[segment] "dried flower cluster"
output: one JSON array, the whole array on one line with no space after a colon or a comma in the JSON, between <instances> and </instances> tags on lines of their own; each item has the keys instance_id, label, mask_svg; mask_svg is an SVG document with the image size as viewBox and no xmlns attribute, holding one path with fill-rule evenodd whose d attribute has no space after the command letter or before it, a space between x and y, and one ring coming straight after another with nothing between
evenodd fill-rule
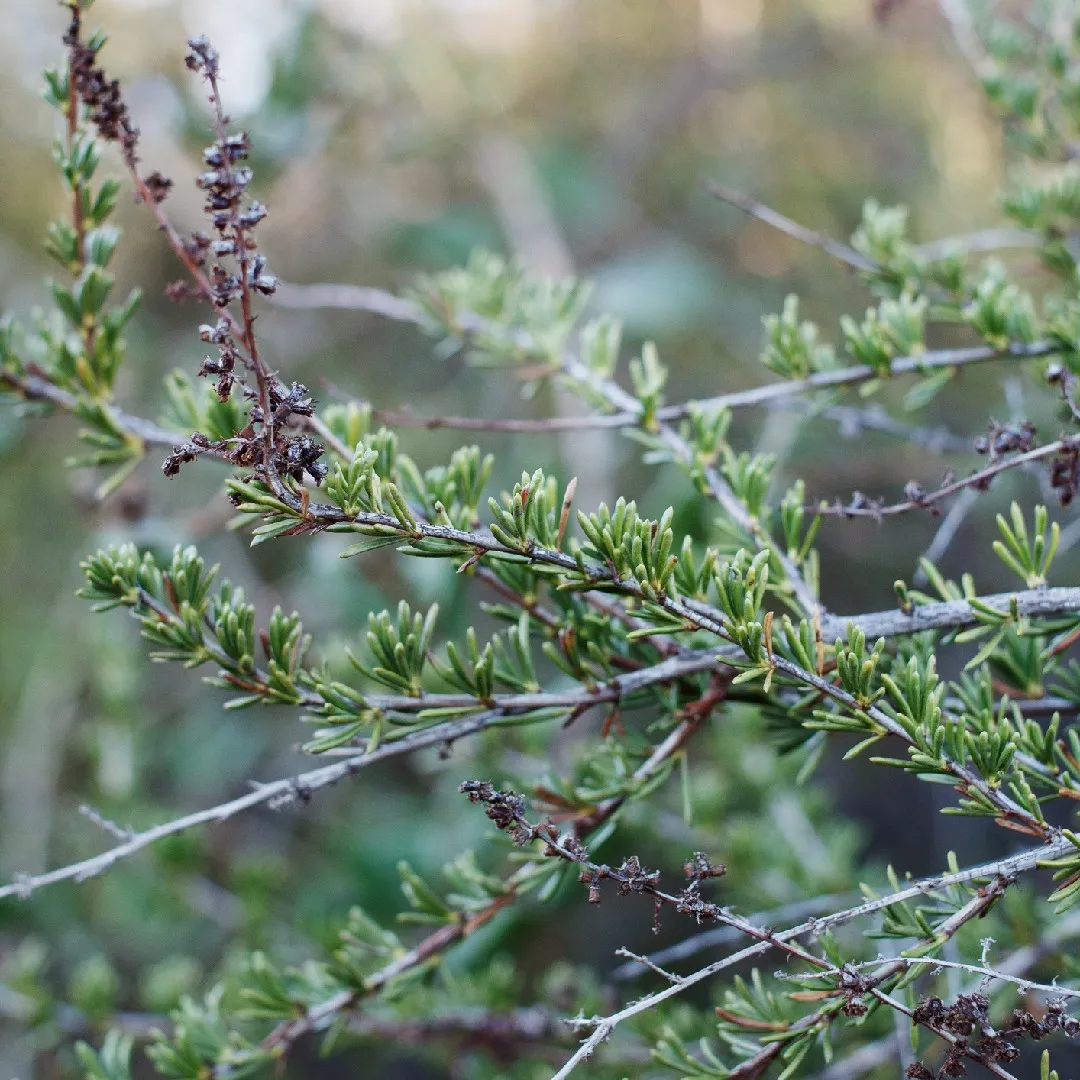
<instances>
[{"instance_id":1,"label":"dried flower cluster","mask_svg":"<svg viewBox=\"0 0 1080 1080\"><path fill-rule=\"evenodd\" d=\"M230 133L219 93L219 56L205 37L191 39L185 65L206 80L215 126L216 140L202 152L206 170L197 176L196 185L205 192L205 211L215 236L197 230L183 243L188 264L195 272L195 283L179 283L169 290L174 298L207 293L214 307L226 313L213 323L200 326L200 339L217 347L217 357L206 357L197 374L215 378L219 401L229 401L237 382L250 405L248 424L229 439L213 441L197 433L163 462L165 475L175 475L181 465L208 451L261 476L276 493L292 501L299 496L283 487L286 476L300 487L306 474L318 485L326 478L327 466L319 461L325 449L307 435L287 432L292 421L313 416L313 405L305 386L295 383L287 388L260 358L254 328L253 294L273 295L278 281L268 270L265 256L259 251L255 231L267 214L266 208L246 194L254 173L246 163L251 146L246 132ZM254 377L252 386L241 370Z\"/></svg>"},{"instance_id":2,"label":"dried flower cluster","mask_svg":"<svg viewBox=\"0 0 1080 1080\"><path fill-rule=\"evenodd\" d=\"M1066 1014L1064 1001L1054 1000L1047 1003L1045 1015L1040 1019L1027 1010L1015 1009L1006 1028L995 1028L990 1019L990 1000L984 993L960 994L952 1004L947 1004L937 997L929 997L920 1002L912 1014L915 1022L956 1037L936 1072L921 1062L913 1062L905 1072L909 1080L940 1080L968 1075L968 1050L974 1045L984 1061L1006 1064L1016 1060L1021 1053L1015 1042L1027 1038L1037 1041L1059 1031L1070 1039L1080 1036L1080 1021Z\"/></svg>"},{"instance_id":3,"label":"dried flower cluster","mask_svg":"<svg viewBox=\"0 0 1080 1080\"><path fill-rule=\"evenodd\" d=\"M664 892L659 886L660 871L646 869L637 855L628 856L617 868L595 863L588 858L588 849L571 831L562 835L551 820L534 825L525 818L525 799L517 793L497 790L489 781L464 781L459 789L473 802L484 803L486 814L497 828L508 833L515 845L521 847L534 841L542 841L544 856L559 858L582 866L577 881L588 886L588 902L595 905L601 902L600 882L614 881L619 895L646 894L655 900L654 932L659 930L659 912L663 904L672 904L680 914L690 914L699 922L725 918L719 905L702 900L698 892L704 882L723 876L727 869L723 865L714 863L703 852L695 852L682 868L690 883L679 895Z\"/></svg>"},{"instance_id":4,"label":"dried flower cluster","mask_svg":"<svg viewBox=\"0 0 1080 1080\"><path fill-rule=\"evenodd\" d=\"M80 3L70 3L70 22L63 39L69 54L69 68L74 91L86 109L89 122L93 124L102 140L119 144L127 166L134 169L138 162L137 151L139 132L132 122L118 80L109 78L96 60L103 42L99 39L86 42L82 39L82 11ZM168 180L160 186L163 193L168 191L169 184Z\"/></svg>"},{"instance_id":5,"label":"dried flower cluster","mask_svg":"<svg viewBox=\"0 0 1080 1080\"><path fill-rule=\"evenodd\" d=\"M182 464L208 453L259 473L278 494L293 502L300 497L282 487L283 476L301 485L306 474L319 485L328 471L320 459L325 449L308 435L288 432L293 419L313 416L312 401L302 384L284 385L260 358L254 328L253 295L272 296L278 285L258 248L255 229L266 216L266 207L246 195L253 174L246 162L251 146L246 132L230 133L219 93L219 56L205 37L190 40L185 66L205 79L215 124L215 141L202 152L206 169L194 181L205 194L205 211L214 236L198 230L185 238L166 230L191 274L191 280L172 283L168 291L172 299L206 299L222 313L213 324L200 326L200 339L217 347L217 356L205 358L198 375L214 377L219 400L229 401L237 384L250 404L249 424L227 438L214 440L197 431L162 463L166 476L176 475ZM102 41L82 41L81 6L74 2L65 41L69 49L72 84L102 140L117 143L138 185L137 194L158 206L170 192L172 181L156 172L144 177L138 173L138 129L133 125L117 79L109 80L96 60Z\"/></svg>"}]
</instances>

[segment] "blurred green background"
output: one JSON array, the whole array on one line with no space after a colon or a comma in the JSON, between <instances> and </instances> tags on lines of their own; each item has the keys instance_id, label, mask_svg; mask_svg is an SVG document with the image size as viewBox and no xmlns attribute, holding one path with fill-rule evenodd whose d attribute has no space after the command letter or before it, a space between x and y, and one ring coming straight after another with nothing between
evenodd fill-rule
<instances>
[{"instance_id":1,"label":"blurred green background","mask_svg":"<svg viewBox=\"0 0 1080 1080\"><path fill-rule=\"evenodd\" d=\"M226 103L254 140L255 194L271 208L260 238L273 270L287 283L351 282L403 289L415 274L460 263L476 245L518 256L533 269L594 279L594 307L624 319L629 347L652 338L672 371L669 400L755 385L761 317L794 291L833 341L838 314L860 315L870 299L844 268L709 197L707 178L741 189L815 229L846 238L867 196L911 206L913 236L926 241L998 224L997 198L1007 167L999 129L931 0L896 0L883 22L867 0L246 0L98 0L90 19L110 33L104 64L122 80L142 135L142 161L178 182L167 208L181 227L198 227L200 198L192 184L208 113L183 64L185 38L206 32L222 54ZM340 563L337 540L282 541L251 552L242 537L221 531L229 516L218 468L204 463L167 482L152 459L105 504L93 497L98 478L61 467L78 445L68 417L29 421L6 404L0 420L0 873L34 872L98 850L109 838L77 811L84 802L123 824L141 826L236 795L250 778L274 778L302 767L296 716L281 711L222 713L221 696L189 672L147 666L137 632L119 614L95 618L76 598L79 559L102 543L129 538L161 548L192 541L246 587L261 611L297 607L323 650L360 636L368 612L407 598L443 604L443 635L459 630L478 597L443 564L381 555ZM224 963L241 941L299 960L323 946L352 902L388 918L399 908L394 863L404 856L426 873L484 832L482 815L462 816L455 785L498 748L400 762L319 796L302 814L262 812L159 846L94 881L0 905L0 974L81 1002L158 1013ZM547 390L524 402L510 379L435 358L430 340L372 315L265 306L258 321L264 353L286 378L304 380L323 402L342 394L422 413L527 416L573 407ZM47 300L43 230L65 207L49 158L55 119L39 96L40 68L60 60L63 10L39 0L4 0L0 16L0 308L27 317ZM972 468L970 451L941 453L886 434L782 409L738 414L736 445L780 454L782 477L804 476L811 497L848 497L854 489L896 500L910 477L933 487L948 467ZM122 398L134 412L157 413L165 372L199 367L201 310L161 296L179 270L145 212L124 200L118 277L147 294L132 330ZM614 435L508 437L478 433L475 440L499 455L496 489L539 466L580 479L578 506L629 493L652 515L675 500L681 526L702 536L710 521L680 476L643 467L635 444ZM840 613L892 606L892 580L910 576L941 521L913 515L879 525L829 520L821 532L825 602ZM919 790L908 805L882 805L857 771L845 770L839 807L859 828L835 840L917 872L931 870L958 834ZM908 422L970 440L993 417L1031 416L1049 432L1057 423L1028 386L999 366L974 369ZM1035 501L1037 480L1013 473L975 505L942 562L974 570L984 591L1005 585L1004 569L991 563L985 524L1014 497ZM15 1005L0 996L0 1074L61 1076L71 1059L49 1032L25 1030ZM538 962L564 954L606 965L639 912L557 944L540 936L530 946ZM703 775L706 796L753 808L753 761ZM442 461L461 439L403 428L403 445L422 465ZM518 753L538 753L545 743L523 737ZM492 930L513 944L513 925Z\"/></svg>"}]
</instances>

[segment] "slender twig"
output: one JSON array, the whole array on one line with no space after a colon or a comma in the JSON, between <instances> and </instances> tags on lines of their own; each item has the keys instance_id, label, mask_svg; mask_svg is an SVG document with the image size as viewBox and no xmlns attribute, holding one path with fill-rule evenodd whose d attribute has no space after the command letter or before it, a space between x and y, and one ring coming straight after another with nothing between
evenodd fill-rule
<instances>
[{"instance_id":1,"label":"slender twig","mask_svg":"<svg viewBox=\"0 0 1080 1080\"><path fill-rule=\"evenodd\" d=\"M933 937L924 940L942 944L953 937L965 925L973 919L983 917L1016 879L1016 872L996 874L988 885L978 890L967 902L935 928ZM880 968L871 983L867 984L865 990L879 987L883 983L906 969L907 957L880 958L876 966ZM855 970L861 965L848 963L843 969L833 968L826 972L817 965L814 974L819 976L842 975L845 970Z\"/></svg>"},{"instance_id":2,"label":"slender twig","mask_svg":"<svg viewBox=\"0 0 1080 1080\"><path fill-rule=\"evenodd\" d=\"M1064 716L1075 715L1080 709L1080 702L1055 696L1031 699L1013 698L1009 704L1020 710L1021 715L1035 717L1048 717L1057 711Z\"/></svg>"},{"instance_id":3,"label":"slender twig","mask_svg":"<svg viewBox=\"0 0 1080 1080\"><path fill-rule=\"evenodd\" d=\"M562 624L557 615L547 610L535 599L528 599L521 596L503 582L493 570L482 566L475 566L470 569L472 574L484 582L486 586L516 606L522 607L539 622L551 629L556 629ZM352 459L353 451L342 443L327 425L316 415L304 418L307 427L334 453L347 462ZM418 520L427 520L426 515L419 507L413 506L411 509ZM677 651L677 647L667 652ZM570 493L569 485L566 492Z\"/></svg>"},{"instance_id":4,"label":"slender twig","mask_svg":"<svg viewBox=\"0 0 1080 1080\"><path fill-rule=\"evenodd\" d=\"M619 948L614 955L627 958L629 963L622 966L643 973L647 970L659 975L667 981L673 983L680 982L681 976L668 971L661 967L648 956L635 953L625 948ZM720 928L732 934L735 940L742 937L741 931L737 928L726 925Z\"/></svg>"},{"instance_id":5,"label":"slender twig","mask_svg":"<svg viewBox=\"0 0 1080 1080\"><path fill-rule=\"evenodd\" d=\"M370 312L398 321L423 324L423 317L419 307L414 302L383 289L356 285L327 283L300 285L280 282L272 301L275 305L287 308L305 310L323 308Z\"/></svg>"},{"instance_id":6,"label":"slender twig","mask_svg":"<svg viewBox=\"0 0 1080 1080\"><path fill-rule=\"evenodd\" d=\"M240 303L240 341L246 353L246 363L254 375L261 419L263 473L276 495L288 494L278 475L275 459L277 447L277 423L270 390L273 374L260 356L254 328L253 291L254 240L251 227L245 223L240 196L246 187L230 151L229 120L225 113L219 89L218 55L203 38L190 41L189 66L201 72L209 87L209 97L218 152L216 167L217 180L211 191L219 187L228 193L229 203L225 210L226 222L214 224L225 241L234 245L234 255L239 272L238 290ZM216 306L222 306L219 296Z\"/></svg>"},{"instance_id":7,"label":"slender twig","mask_svg":"<svg viewBox=\"0 0 1080 1080\"><path fill-rule=\"evenodd\" d=\"M769 951L777 940L786 942L810 933L817 933L935 891L981 879L1006 878L1035 869L1041 861L1056 858L1076 849L1065 837L1012 856L954 873L923 879L888 896L871 899L853 907L817 918L812 918L788 929L774 933L769 941L759 941L681 978L679 983L667 986L636 1000L614 1014L581 1022L593 1025L593 1031L573 1055L555 1075L553 1080L564 1080L609 1038L618 1025L634 1016L651 1009L698 983L711 978L720 972Z\"/></svg>"},{"instance_id":8,"label":"slender twig","mask_svg":"<svg viewBox=\"0 0 1080 1080\"><path fill-rule=\"evenodd\" d=\"M728 203L752 217L805 244L819 249L850 268L863 273L877 269L877 265L854 249L833 239L826 235L809 229L766 205L739 191L710 180L707 185L709 192L718 199Z\"/></svg>"},{"instance_id":9,"label":"slender twig","mask_svg":"<svg viewBox=\"0 0 1080 1080\"><path fill-rule=\"evenodd\" d=\"M686 651L649 666L644 666L617 676L601 684L572 691L499 694L486 698L460 693L424 693L416 696L402 695L364 694L364 703L367 708L393 714L413 714L431 709L468 708L483 709L496 719L534 711L552 709L578 710L609 702L618 703L639 690L661 683L671 682L689 675L712 670L718 672L724 671L723 657L735 658L735 649L714 650ZM227 669L234 663L213 636L213 626L208 617L204 621L205 633L201 647L211 658ZM139 603L156 614L160 619L191 628L175 613L144 591L139 594ZM253 687L268 687L271 681L270 674L254 665L243 677ZM326 702L321 695L312 690L301 694L296 704L308 709L320 709ZM351 755L352 750L344 749L345 756Z\"/></svg>"},{"instance_id":10,"label":"slender twig","mask_svg":"<svg viewBox=\"0 0 1080 1080\"><path fill-rule=\"evenodd\" d=\"M303 418L304 425L318 437L329 449L346 463L351 461L355 448L347 447L317 415Z\"/></svg>"},{"instance_id":11,"label":"slender twig","mask_svg":"<svg viewBox=\"0 0 1080 1080\"><path fill-rule=\"evenodd\" d=\"M468 937L490 921L516 899L521 882L533 868L523 866L506 884L506 891L477 913L446 924L427 936L416 946L397 957L391 963L365 978L363 990L342 990L327 1000L309 1008L298 1018L278 1025L262 1042L262 1047L280 1052L307 1033L322 1030L340 1015L352 1008L358 1001L383 989L395 978L439 954L452 944Z\"/></svg>"},{"instance_id":12,"label":"slender twig","mask_svg":"<svg viewBox=\"0 0 1080 1080\"><path fill-rule=\"evenodd\" d=\"M883 958L846 964L845 970L870 970L886 966L902 970L916 966L958 970L977 975L987 980L1006 982L1014 985L1023 991L1038 991L1051 996L1080 998L1080 990L1054 984L1045 984L982 965L959 962L933 957L901 957L897 958ZM815 972L814 975L841 975L843 969L834 968L826 972ZM777 972L776 977L781 979L800 978L800 975Z\"/></svg>"},{"instance_id":13,"label":"slender twig","mask_svg":"<svg viewBox=\"0 0 1080 1080\"><path fill-rule=\"evenodd\" d=\"M249 793L224 803L179 817L132 835L128 840L94 856L38 875L21 874L10 884L0 887L0 899L11 897L27 898L36 889L67 880L80 882L104 872L117 862L165 838L201 825L218 823L259 805L280 805L297 799L304 800L315 790L336 782L378 761L427 746L444 744L491 726L494 717L485 714L427 728L370 752L355 753L346 759L286 778L259 784Z\"/></svg>"},{"instance_id":14,"label":"slender twig","mask_svg":"<svg viewBox=\"0 0 1080 1080\"><path fill-rule=\"evenodd\" d=\"M943 368L961 368L967 365L997 360L1039 358L1061 351L1061 345L1048 341L1038 341L1033 343L1016 342L1004 348L982 345L934 350L891 359L887 371L863 364L813 373L803 379L794 379L660 407L654 413L659 421L683 420L695 411L708 412L765 404L778 399L820 390L852 385L880 378L924 373ZM278 294L286 287L290 295L289 307L319 307L328 295L334 296L334 306L356 311L369 311L427 328L427 321L418 305L377 289L358 286L317 284L304 286L279 286ZM612 411L598 426L633 426L640 422L640 404L631 397L632 407ZM484 320L472 313L459 313L464 329L483 326ZM592 424L593 418L585 417L576 419ZM531 343L526 340L519 343L528 348Z\"/></svg>"},{"instance_id":15,"label":"slender twig","mask_svg":"<svg viewBox=\"0 0 1080 1080\"><path fill-rule=\"evenodd\" d=\"M115 839L126 841L132 838L134 831L130 826L121 826L103 815L93 807L87 804L79 806L79 813Z\"/></svg>"},{"instance_id":16,"label":"slender twig","mask_svg":"<svg viewBox=\"0 0 1080 1080\"><path fill-rule=\"evenodd\" d=\"M80 398L58 386L43 375L29 373L23 374L4 368L0 368L0 381L10 387L27 401L39 401L62 409L66 412L75 413L82 403ZM110 418L117 427L148 445L173 447L185 437L149 420L131 415L110 405L106 407Z\"/></svg>"},{"instance_id":17,"label":"slender twig","mask_svg":"<svg viewBox=\"0 0 1080 1080\"><path fill-rule=\"evenodd\" d=\"M949 1031L917 1014L906 1006L900 1006L880 988L882 984L906 969L887 957L880 961L884 966L872 980L860 980L855 973L858 966L851 963L824 973L816 963L814 975L837 977L837 993L860 997L867 993L893 1009L898 1023L904 1017L925 1027L957 1048L957 1052L981 1064L1003 1080L1015 1080L984 1053L961 1042ZM1016 879L1016 874L998 875L982 888L954 913L934 928L932 936L922 938L914 947L929 946L940 947L951 941L961 928L974 919L983 917ZM796 1022L790 1030L813 1028L836 1017L832 1005L825 1005L815 1013ZM778 978L788 977L783 973L776 972ZM898 1028L897 1035L902 1037L903 1033Z\"/></svg>"},{"instance_id":18,"label":"slender twig","mask_svg":"<svg viewBox=\"0 0 1080 1080\"><path fill-rule=\"evenodd\" d=\"M518 846L539 840L546 856L559 858L581 867L580 881L590 885L590 900L599 903L599 883L607 880L616 883L622 895L638 894L651 898L656 906L667 905L692 916L698 921L713 920L726 924L757 940L770 942L790 956L824 970L831 965L801 947L776 937L770 929L759 927L728 909L701 898L700 889L702 882L723 875L725 868L698 861L702 856L696 856L685 866L691 883L680 893L671 893L659 885L659 872L645 870L638 859L632 856L616 868L593 861L584 845L572 835L560 836L554 822L531 823L522 813L523 799L512 792L500 792L487 782L469 781L460 786L472 801L487 803L489 816L498 828L509 831ZM679 977L665 974L669 981L680 982Z\"/></svg>"},{"instance_id":19,"label":"slender twig","mask_svg":"<svg viewBox=\"0 0 1080 1080\"><path fill-rule=\"evenodd\" d=\"M138 200L147 205L194 282L194 294L211 303L235 339L228 344L230 360L225 385L231 390L232 359L239 359L255 376L259 415L251 414L262 426L262 472L275 494L294 509L302 501L283 484L278 474L276 429L291 414L274 412L272 388L274 376L259 355L254 328L252 289L273 290L273 278L261 275L262 257L255 253L251 231L262 215L253 205L241 213L241 199L250 177L234 166L247 155L246 135L229 136L218 87L218 57L204 37L190 40L186 66L201 73L209 83L216 142L211 151L214 168L200 177L200 183L208 192L207 210L220 237L218 247L235 257L239 274L231 276L218 263L213 267L214 281L204 267L204 251L210 242L204 237L185 242L160 204L172 182L156 173L144 177L138 165L138 131L133 125L125 102L119 97L115 80L110 83L102 70L94 66L96 48L81 41L81 5L69 0L71 19L65 41L69 48L70 97L66 107L69 140L77 130L79 99L89 107L89 114L103 139L118 143ZM74 225L82 256L84 224L80 200L83 193L76 183ZM94 344L91 331L82 329L88 354ZM230 300L240 299L240 317L230 310Z\"/></svg>"},{"instance_id":20,"label":"slender twig","mask_svg":"<svg viewBox=\"0 0 1080 1080\"><path fill-rule=\"evenodd\" d=\"M569 416L511 418L472 416L440 416L417 413L407 406L397 410L383 408L361 402L377 422L394 427L413 427L431 430L446 429L522 434L540 434L582 429L620 429L636 426L640 421L638 414L625 412L597 413ZM837 405L816 409L804 405L796 399L788 400L780 399L766 404L773 408L805 410L835 422L846 437L856 437L863 429L877 430L899 437L910 443L938 452L946 451L963 452L971 449L972 441L953 434L944 428L926 429L905 424L892 417L880 407L859 408ZM678 410L689 410L696 402L673 407ZM666 407L660 414L669 415Z\"/></svg>"},{"instance_id":21,"label":"slender twig","mask_svg":"<svg viewBox=\"0 0 1080 1080\"><path fill-rule=\"evenodd\" d=\"M20 374L0 367L0 381L10 387L27 401L40 401L73 413L80 407L80 398L63 389L42 375ZM173 448L188 436L166 428L150 420L127 413L113 406L108 406L109 418L119 429L149 445ZM307 425L332 451L347 461L352 458L352 453L317 416L306 418ZM483 566L474 567L473 573L506 599L520 606L523 600L502 582L495 573ZM533 600L524 605L531 614L547 626L554 628L560 624L556 616ZM225 460L225 455L211 450L208 454ZM420 520L424 514L414 506L413 511Z\"/></svg>"},{"instance_id":22,"label":"slender twig","mask_svg":"<svg viewBox=\"0 0 1080 1080\"><path fill-rule=\"evenodd\" d=\"M1002 349L986 345L934 350L891 359L887 372L869 365L857 365L813 373L809 376L659 407L655 415L659 421L683 420L696 411L705 413L769 403L779 399L815 391L852 385L874 379L924 373L943 368L961 368L967 365L997 360L1039 358L1060 351L1061 345L1048 340L1031 343L1014 343ZM374 311L421 326L427 325L419 306L403 301L399 310L389 303L399 299L391 294L365 288L348 286L292 286L292 306L300 306L298 290L313 289L311 307L323 288L341 289L340 304L354 310ZM603 415L603 421L593 417L566 418L610 427L633 426L640 422L640 404L632 398L633 407ZM463 312L467 324L480 326L484 320ZM368 293L375 293L376 306L370 306Z\"/></svg>"},{"instance_id":23,"label":"slender twig","mask_svg":"<svg viewBox=\"0 0 1080 1080\"><path fill-rule=\"evenodd\" d=\"M931 507L959 492L969 489L982 490L1000 473L1056 455L1077 445L1075 437L1065 437L1021 453L1002 457L981 469L945 484L938 488L892 504L882 505L870 500L858 497L846 504L835 501L831 504L823 501L810 508L814 513L849 518L857 517L884 518Z\"/></svg>"},{"instance_id":24,"label":"slender twig","mask_svg":"<svg viewBox=\"0 0 1080 1080\"><path fill-rule=\"evenodd\" d=\"M380 423L395 427L414 427L432 430L443 429L533 434L590 429L617 429L635 426L639 421L639 416L629 413L595 413L578 415L526 418L497 418L461 416L437 416L416 414L408 407L396 410L367 406L373 418Z\"/></svg>"},{"instance_id":25,"label":"slender twig","mask_svg":"<svg viewBox=\"0 0 1080 1080\"><path fill-rule=\"evenodd\" d=\"M867 365L857 365L814 373L802 379L794 379L701 399L691 403L659 408L656 414L660 420L682 419L693 410L709 412L725 408L736 408L765 403L776 399L814 391L858 384L877 378L926 373L943 368L961 368L972 364L1005 359L1026 359L1046 356L1061 350L1059 344L1042 341L1029 344L1015 343L1003 349L985 345L927 351L920 354L894 358L890 362L887 371Z\"/></svg>"},{"instance_id":26,"label":"slender twig","mask_svg":"<svg viewBox=\"0 0 1080 1080\"><path fill-rule=\"evenodd\" d=\"M529 1044L550 1044L563 1047L567 1041L567 1031L559 1016L542 1004L526 1007L501 1010L482 1008L462 1008L436 1012L429 1015L406 1017L366 1012L349 1019L348 1033L361 1038L372 1037L391 1041L398 1045L424 1045L431 1039L459 1040L488 1047L503 1055Z\"/></svg>"},{"instance_id":27,"label":"slender twig","mask_svg":"<svg viewBox=\"0 0 1080 1080\"><path fill-rule=\"evenodd\" d=\"M645 974L647 969L643 964L647 961L649 965L661 965L689 958L700 952L739 940L743 935L741 930L725 924L694 935L666 948L642 957L636 957L614 969L608 977L615 982L631 981ZM767 925L775 925L833 909L851 900L851 894L827 894L785 905L749 916L750 920Z\"/></svg>"},{"instance_id":28,"label":"slender twig","mask_svg":"<svg viewBox=\"0 0 1080 1080\"><path fill-rule=\"evenodd\" d=\"M957 787L961 793L976 792L999 812L999 823L1008 824L1031 835L1047 838L1058 835L1059 831L1024 808L1015 800L965 766L942 753L941 770L960 781ZM916 745L914 738L900 722L876 706L861 705L854 696L815 673L803 669L787 660L773 656L774 669L806 685L814 687L855 714L862 714L878 725L881 731L898 737L908 746Z\"/></svg>"},{"instance_id":29,"label":"slender twig","mask_svg":"<svg viewBox=\"0 0 1080 1080\"><path fill-rule=\"evenodd\" d=\"M956 253L967 255L988 253L1004 249L1034 249L1042 246L1043 240L1036 233L1019 228L1001 227L990 228L959 236L944 238L918 245L915 250L920 257L929 262L934 262Z\"/></svg>"},{"instance_id":30,"label":"slender twig","mask_svg":"<svg viewBox=\"0 0 1080 1080\"><path fill-rule=\"evenodd\" d=\"M699 699L682 710L683 719L652 752L638 770L643 777L651 776L666 762L675 758L700 726L704 719L725 700L735 673L733 669L726 668L716 671L711 685ZM575 835L580 839L611 818L627 800L627 795L616 795L602 801L586 816L575 821L574 827Z\"/></svg>"}]
</instances>

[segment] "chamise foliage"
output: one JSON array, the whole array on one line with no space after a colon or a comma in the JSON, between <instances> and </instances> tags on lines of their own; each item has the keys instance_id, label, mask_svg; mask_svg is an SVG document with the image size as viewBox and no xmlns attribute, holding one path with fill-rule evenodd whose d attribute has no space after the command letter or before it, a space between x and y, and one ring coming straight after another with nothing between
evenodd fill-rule
<instances>
[{"instance_id":1,"label":"chamise foliage","mask_svg":"<svg viewBox=\"0 0 1080 1080\"><path fill-rule=\"evenodd\" d=\"M249 196L251 143L222 112L217 54L205 38L190 41L186 64L210 98L213 130L196 183L205 198L206 232L179 233L166 209L173 181L146 168L121 89L103 69L105 39L84 26L88 0L69 3L65 65L46 73L47 99L64 120L55 155L71 211L48 230L53 311L31 329L6 320L0 333L0 390L7 398L73 414L86 449L70 465L101 469L105 496L150 454L166 474L225 466L221 485L251 543L342 544L342 558L434 559L473 579L499 629L446 636L438 605L370 612L339 664L293 611L262 610L191 545L164 557L127 542L86 556L81 594L100 618L134 617L151 659L204 669L228 710L274 705L293 711L311 768L140 832L103 824L116 842L100 855L0 888L33 904L46 885L95 876L160 840L264 806L305 805L330 783L359 785L386 760L432 747L445 754L479 736L544 749L591 711L605 718L538 775L459 776L464 834L486 813L490 843L451 852L441 879L429 880L402 858L400 919L387 924L359 908L338 912L334 947L295 966L267 947L233 960L203 986L185 968L169 975L188 989L171 1012L131 1030L114 1014L115 976L107 966L82 970L64 1015L109 1033L78 1045L79 1066L92 1080L126 1080L144 1067L181 1080L270 1074L313 1035L330 1055L366 1038L411 1042L474 1076L809 1077L832 1061L843 1075L895 1075L897 1029L910 1041L907 1077L1012 1076L1016 1058L1039 1051L1042 1080L1058 1077L1050 1057L1079 1035L1075 962L1061 957L1080 892L1080 833L1072 830L1080 791L1080 669L1070 653L1080 636L1080 588L1054 582L1060 531L1047 506L1012 503L985 541L1014 581L1011 589L990 594L969 575L954 583L927 560L921 584L896 580L894 609L840 616L822 606L815 538L823 519L925 514L1019 466L1037 469L1063 507L1080 485L1080 297L1075 238L1080 234L1080 20L1065 9L978 27L978 72L1016 150L1018 178L1002 205L1053 275L1054 288L1035 297L978 243L915 244L903 209L868 201L850 246L816 238L865 282L871 303L829 330L805 320L795 296L765 320L760 387L719 397L672 401L664 359L648 342L625 364L619 323L590 309L586 283L550 280L482 251L461 268L419 279L404 298L365 292L367 306L415 325L495 378L553 381L591 406L590 424L631 436L649 464L675 465L716 521L707 546L680 532L674 510L620 497L610 505L578 506L575 483L525 461L512 491L492 491L493 458L473 444L426 468L409 455L409 438L360 402L319 405L306 387L267 365L256 329L257 306L279 288L258 245L266 208ZM778 485L773 459L738 447L731 436L733 411L797 394L823 406L853 387L867 397L903 381L908 411L923 407L970 367L1006 362L1062 405L1059 437L1040 442L1031 423L994 424L976 445L984 467L929 490L912 481L899 501L813 499L802 480ZM853 867L852 839L836 828L808 863L783 801L832 748L871 761L884 791L926 782L943 785L949 813L1006 829L1012 854L986 863L955 855L929 879ZM108 144L186 273L171 292L203 303L201 380L179 370L166 380L160 421L131 415L115 396L138 296L116 297L109 264L121 236L111 221L123 184L102 169ZM685 927L683 944L650 959L631 953L610 980L561 959L528 983L510 962L459 958L498 919L539 919L569 895L579 916L591 905L630 905L644 922ZM681 880L669 880L628 846L667 813L673 789L685 816L724 830L725 860L688 848ZM786 748L767 778L736 762L747 803L717 793L710 748L745 747L749 730ZM30 994L33 971L4 970L11 992ZM741 909L766 894L782 905L762 918ZM698 962L707 940L726 945L720 959ZM965 344L937 347L944 326Z\"/></svg>"}]
</instances>

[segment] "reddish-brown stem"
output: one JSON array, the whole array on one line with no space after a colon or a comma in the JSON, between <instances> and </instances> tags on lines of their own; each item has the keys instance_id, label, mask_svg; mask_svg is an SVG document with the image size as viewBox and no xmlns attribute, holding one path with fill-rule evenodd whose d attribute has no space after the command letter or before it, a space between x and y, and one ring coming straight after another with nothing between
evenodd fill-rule
<instances>
[{"instance_id":1,"label":"reddish-brown stem","mask_svg":"<svg viewBox=\"0 0 1080 1080\"><path fill-rule=\"evenodd\" d=\"M288 494L277 473L274 458L276 442L275 423L270 392L271 374L259 356L252 309L250 239L238 211L238 203L232 203L229 226L236 244L236 257L240 272L240 300L242 317L240 331L241 344L247 353L247 360L255 377L259 403L262 414L262 431L264 475L278 497ZM205 71L210 88L209 98L213 112L215 133L223 151L220 171L226 176L226 183L231 185L233 181L233 166L231 158L226 149L228 119L223 110L215 65L207 63Z\"/></svg>"},{"instance_id":2,"label":"reddish-brown stem","mask_svg":"<svg viewBox=\"0 0 1080 1080\"><path fill-rule=\"evenodd\" d=\"M78 279L86 268L86 225L83 201L84 197L84 183L77 170L72 169L71 176L72 211L72 225L76 240L75 264L69 268L73 277ZM68 55L68 95L65 111L66 117L66 149L70 158L74 148L79 131L80 109L81 104L76 84L77 80L76 54L74 49L70 49ZM91 372L97 326L96 319L85 320L77 329L82 341L87 369ZM72 15L71 33L79 35L81 16L80 9L77 2L69 5Z\"/></svg>"},{"instance_id":3,"label":"reddish-brown stem","mask_svg":"<svg viewBox=\"0 0 1080 1080\"><path fill-rule=\"evenodd\" d=\"M1059 655L1068 649L1080 639L1080 627L1078 627L1052 646L1046 654L1047 658Z\"/></svg>"}]
</instances>

